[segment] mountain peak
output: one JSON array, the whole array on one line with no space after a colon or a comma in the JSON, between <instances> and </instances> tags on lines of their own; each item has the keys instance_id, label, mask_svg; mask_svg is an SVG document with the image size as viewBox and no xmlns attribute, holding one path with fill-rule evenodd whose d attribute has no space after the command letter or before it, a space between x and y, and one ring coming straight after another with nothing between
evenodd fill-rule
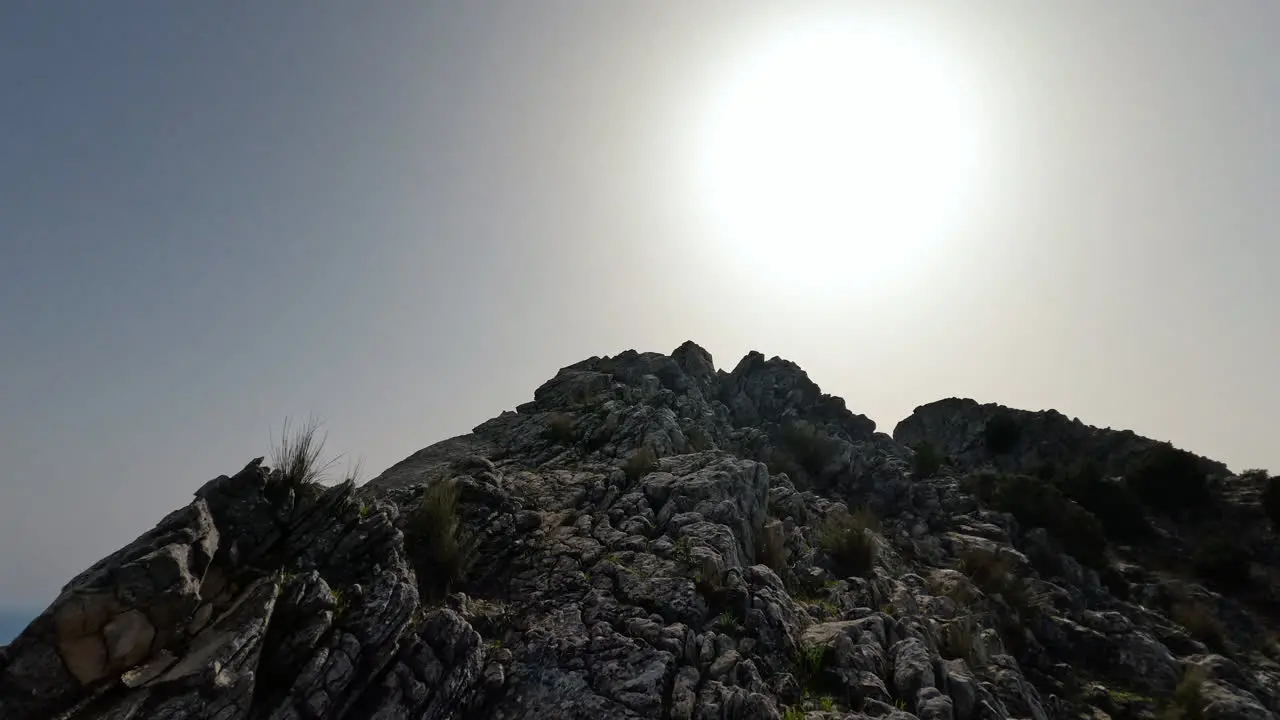
<instances>
[{"instance_id":1,"label":"mountain peak","mask_svg":"<svg viewBox=\"0 0 1280 720\"><path fill-rule=\"evenodd\" d=\"M1207 718L1276 718L1280 710L1279 549L1264 498L1277 481L1260 474L1233 476L1223 465L1127 431L1098 430L1054 411L1030 412L955 397L920 406L888 435L821 388L794 362L752 351L727 372L715 368L711 354L690 340L668 354L631 351L570 364L535 390L531 401L408 457L365 484L316 485L258 459L201 487L192 502L77 577L0 656L0 716L6 719L242 718L855 718L887 716L958 720L1154 716L1158 711Z\"/></svg>"}]
</instances>

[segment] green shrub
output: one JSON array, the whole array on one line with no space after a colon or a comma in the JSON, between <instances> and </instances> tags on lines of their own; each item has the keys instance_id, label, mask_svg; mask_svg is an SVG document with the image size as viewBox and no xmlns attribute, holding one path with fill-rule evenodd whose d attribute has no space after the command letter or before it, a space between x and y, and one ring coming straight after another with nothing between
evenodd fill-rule
<instances>
[{"instance_id":1,"label":"green shrub","mask_svg":"<svg viewBox=\"0 0 1280 720\"><path fill-rule=\"evenodd\" d=\"M1181 601L1176 603L1170 608L1169 617L1185 629L1194 638L1204 643L1210 648L1216 651L1220 651L1224 649L1226 642L1226 631L1222 624L1210 609L1198 603L1190 601Z\"/></svg>"},{"instance_id":2,"label":"green shrub","mask_svg":"<svg viewBox=\"0 0 1280 720\"><path fill-rule=\"evenodd\" d=\"M457 486L451 480L441 480L430 486L417 505L409 514L403 527L404 541L407 556L414 568L422 601L426 603L439 603L450 591L453 585L463 578L470 558L464 543L460 537L457 505L459 494Z\"/></svg>"},{"instance_id":3,"label":"green shrub","mask_svg":"<svg viewBox=\"0 0 1280 720\"><path fill-rule=\"evenodd\" d=\"M817 543L830 557L834 571L839 577L869 576L877 557L877 547L874 534L880 524L869 511L863 509L851 514L846 511L837 512L825 519L818 527Z\"/></svg>"},{"instance_id":4,"label":"green shrub","mask_svg":"<svg viewBox=\"0 0 1280 720\"><path fill-rule=\"evenodd\" d=\"M959 559L959 570L964 573L988 596L999 596L1011 612L996 613L995 627L1009 653L1015 657L1020 657L1028 650L1027 635L1027 626L1032 616L1041 612L1047 604L1045 597L1033 592L1027 581L1017 574L1017 568L1012 556L1000 552L978 548L968 548Z\"/></svg>"},{"instance_id":5,"label":"green shrub","mask_svg":"<svg viewBox=\"0 0 1280 720\"><path fill-rule=\"evenodd\" d=\"M1066 470L1055 473L1054 482L1066 496L1096 516L1101 523L1107 536L1121 541L1134 540L1145 536L1149 530L1144 507L1138 496L1124 482L1116 482L1103 477L1101 470L1093 463L1085 463Z\"/></svg>"},{"instance_id":6,"label":"green shrub","mask_svg":"<svg viewBox=\"0 0 1280 720\"><path fill-rule=\"evenodd\" d=\"M548 417L547 426L544 432L544 437L552 442L559 444L569 444L574 438L573 419L565 413L555 412Z\"/></svg>"},{"instance_id":7,"label":"green shrub","mask_svg":"<svg viewBox=\"0 0 1280 720\"><path fill-rule=\"evenodd\" d=\"M1197 575L1229 589L1240 589L1250 585L1250 574L1251 554L1245 547L1230 538L1222 537L1214 537L1196 547L1192 557L1192 566Z\"/></svg>"},{"instance_id":8,"label":"green shrub","mask_svg":"<svg viewBox=\"0 0 1280 720\"><path fill-rule=\"evenodd\" d=\"M1062 547L1063 551L1092 568L1105 565L1106 536L1102 525L1094 515L1067 497L1053 484L1028 476L985 473L970 479L969 484L982 499L996 509L1011 514L1025 527L1043 527Z\"/></svg>"},{"instance_id":9,"label":"green shrub","mask_svg":"<svg viewBox=\"0 0 1280 720\"><path fill-rule=\"evenodd\" d=\"M1130 486L1141 500L1148 506L1169 512L1181 512L1195 509L1210 500L1206 473L1199 458L1192 454L1167 444L1162 444L1143 453L1133 460L1126 476Z\"/></svg>"},{"instance_id":10,"label":"green shrub","mask_svg":"<svg viewBox=\"0 0 1280 720\"><path fill-rule=\"evenodd\" d=\"M1162 713L1161 720L1202 720L1206 703L1203 694L1203 686L1205 679L1203 671L1193 667L1185 672L1182 679L1176 688L1172 699Z\"/></svg>"},{"instance_id":11,"label":"green shrub","mask_svg":"<svg viewBox=\"0 0 1280 720\"><path fill-rule=\"evenodd\" d=\"M785 474L800 492L811 488L807 480L807 474L788 451L780 448L770 448L766 454L765 461L771 475L776 476Z\"/></svg>"},{"instance_id":12,"label":"green shrub","mask_svg":"<svg viewBox=\"0 0 1280 720\"><path fill-rule=\"evenodd\" d=\"M644 446L633 453L623 465L624 472L629 482L637 481L649 473L656 471L659 466L656 454L649 446Z\"/></svg>"},{"instance_id":13,"label":"green shrub","mask_svg":"<svg viewBox=\"0 0 1280 720\"><path fill-rule=\"evenodd\" d=\"M1250 469L1242 472L1238 475L1242 479L1257 484L1263 484L1269 479L1269 472L1264 469Z\"/></svg>"},{"instance_id":14,"label":"green shrub","mask_svg":"<svg viewBox=\"0 0 1280 720\"><path fill-rule=\"evenodd\" d=\"M714 624L719 631L725 633L731 633L737 630L739 626L738 621L731 610L724 610L717 618Z\"/></svg>"},{"instance_id":15,"label":"green shrub","mask_svg":"<svg viewBox=\"0 0 1280 720\"><path fill-rule=\"evenodd\" d=\"M913 474L916 479L923 479L933 477L942 467L946 458L935 446L925 441L916 447L913 462Z\"/></svg>"},{"instance_id":16,"label":"green shrub","mask_svg":"<svg viewBox=\"0 0 1280 720\"><path fill-rule=\"evenodd\" d=\"M798 668L801 682L808 688L813 688L819 686L819 680L827 665L828 657L828 646L820 644L812 644L800 648L800 652Z\"/></svg>"},{"instance_id":17,"label":"green shrub","mask_svg":"<svg viewBox=\"0 0 1280 720\"><path fill-rule=\"evenodd\" d=\"M1020 425L1013 415L1004 410L988 418L984 428L984 442L988 451L994 454L1002 454L1010 452L1016 447L1021 436L1021 429Z\"/></svg>"},{"instance_id":18,"label":"green shrub","mask_svg":"<svg viewBox=\"0 0 1280 720\"><path fill-rule=\"evenodd\" d=\"M840 448L839 442L808 423L802 422L794 422L784 425L781 434L782 443L795 462L808 473L815 476L821 475L823 471L839 452Z\"/></svg>"},{"instance_id":19,"label":"green shrub","mask_svg":"<svg viewBox=\"0 0 1280 720\"><path fill-rule=\"evenodd\" d=\"M336 458L322 462L323 451L327 436L317 436L323 422L318 418L313 416L300 428L292 431L288 417L284 421L279 442L272 438L271 463L273 468L280 471L286 483L295 486L310 483L319 482L336 462Z\"/></svg>"},{"instance_id":20,"label":"green shrub","mask_svg":"<svg viewBox=\"0 0 1280 720\"><path fill-rule=\"evenodd\" d=\"M1280 475L1269 479L1266 484L1262 496L1262 503L1264 510L1271 521L1277 532L1280 532Z\"/></svg>"},{"instance_id":21,"label":"green shrub","mask_svg":"<svg viewBox=\"0 0 1280 720\"><path fill-rule=\"evenodd\" d=\"M340 587L331 587L330 590L334 607L334 611L335 617L341 618L348 610L349 601Z\"/></svg>"},{"instance_id":22,"label":"green shrub","mask_svg":"<svg viewBox=\"0 0 1280 720\"><path fill-rule=\"evenodd\" d=\"M988 595L1000 595L1012 604L1014 600L1021 598L1023 583L1016 573L1016 567L1010 557L997 551L992 551L976 548L969 548L959 557L959 570L970 578L975 585Z\"/></svg>"}]
</instances>

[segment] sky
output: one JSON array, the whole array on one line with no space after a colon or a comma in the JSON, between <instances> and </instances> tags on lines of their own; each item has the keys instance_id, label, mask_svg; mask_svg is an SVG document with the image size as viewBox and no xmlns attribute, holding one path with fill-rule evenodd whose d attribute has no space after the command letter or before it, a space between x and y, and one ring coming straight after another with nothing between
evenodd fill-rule
<instances>
[{"instance_id":1,"label":"sky","mask_svg":"<svg viewBox=\"0 0 1280 720\"><path fill-rule=\"evenodd\" d=\"M1130 429L1223 461L1235 470L1280 466L1273 411L1279 405L1280 303L1278 227L1280 72L1273 41L1280 5L1268 2L892 3L894 26L926 47L947 87L964 88L977 162L952 190L964 205L890 272L897 219L929 218L939 196L898 198L905 209L833 251L781 226L751 233L752 214L712 226L698 151L751 113L712 110L727 79L795 18L883 17L889 3L645 2L284 2L136 3L12 2L0 4L0 609L45 607L68 578L150 527L206 481L265 454L284 417L324 416L330 450L362 459L368 478L410 454L524 402L563 365L628 349L668 352L692 338L728 370L751 349L797 361L817 383L889 431L918 405L954 395L1034 410L1053 408L1092 425ZM927 157L902 177L925 188L933 177ZM855 69L894 82L900 68L888 61ZM939 133L959 126L935 117Z\"/></svg>"}]
</instances>

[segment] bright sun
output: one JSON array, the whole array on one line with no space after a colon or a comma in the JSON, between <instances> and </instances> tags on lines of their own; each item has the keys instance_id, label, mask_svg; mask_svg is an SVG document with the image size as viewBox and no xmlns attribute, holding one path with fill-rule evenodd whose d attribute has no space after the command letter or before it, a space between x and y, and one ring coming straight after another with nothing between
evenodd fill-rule
<instances>
[{"instance_id":1,"label":"bright sun","mask_svg":"<svg viewBox=\"0 0 1280 720\"><path fill-rule=\"evenodd\" d=\"M699 194L717 235L729 243L733 257L768 273L770 278L790 280L793 289L811 293L896 280L957 223L969 200L979 154L975 103L948 58L931 52L926 42L901 29L860 19L826 19L791 24L730 63L731 72L717 83L698 142L696 175Z\"/></svg>"}]
</instances>

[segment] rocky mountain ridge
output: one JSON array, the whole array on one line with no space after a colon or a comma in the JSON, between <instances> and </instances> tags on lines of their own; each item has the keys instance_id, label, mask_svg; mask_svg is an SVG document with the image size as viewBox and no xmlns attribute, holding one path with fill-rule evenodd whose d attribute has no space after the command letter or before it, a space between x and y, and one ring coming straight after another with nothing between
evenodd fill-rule
<instances>
[{"instance_id":1,"label":"rocky mountain ridge","mask_svg":"<svg viewBox=\"0 0 1280 720\"><path fill-rule=\"evenodd\" d=\"M261 458L200 488L193 502L68 583L57 600L0 654L0 719L89 719L696 718L996 720L1006 718L1280 718L1280 585L1276 530L1266 511L1266 474L1233 475L1225 466L1129 433L1091 428L1054 412L1030 413L955 398L921 406L889 435L818 388L796 364L752 352L727 373L691 341L669 354L628 352L564 367L522 406L412 455L364 485L307 483L289 467L268 469Z\"/></svg>"}]
</instances>

